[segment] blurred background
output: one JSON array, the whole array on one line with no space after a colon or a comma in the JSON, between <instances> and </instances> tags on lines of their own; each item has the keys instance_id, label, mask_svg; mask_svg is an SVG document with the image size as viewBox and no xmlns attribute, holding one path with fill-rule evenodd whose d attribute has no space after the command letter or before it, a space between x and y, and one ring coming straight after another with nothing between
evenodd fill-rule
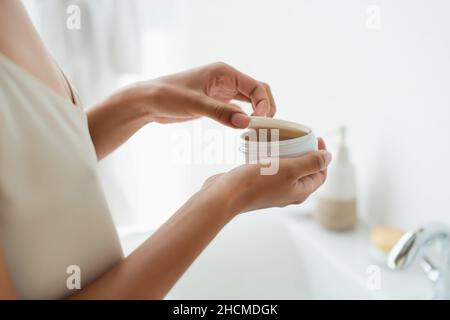
<instances>
[{"instance_id":1,"label":"blurred background","mask_svg":"<svg viewBox=\"0 0 450 320\"><path fill-rule=\"evenodd\" d=\"M26 0L26 4L38 30L51 51L77 89L86 107L102 99L116 88L135 81L152 78L217 61L223 61L271 85L278 107L277 117L309 125L333 147L336 139L333 133L340 125L347 125L352 160L357 168L358 207L360 218L370 224L389 224L407 229L431 220L439 220L450 223L450 80L450 21L448 17L450 2L443 0L284 0L280 1L152 0L95 0ZM112 155L100 163L101 176L116 223L122 230L140 228L156 228L196 191L208 176L234 167L237 163L233 156L218 163L199 161L175 161L173 143L182 139L191 148L196 133L214 129L232 142L223 144L223 156L236 154L236 146L233 142L238 133L205 119L189 123L166 126L152 123L143 129ZM201 152L215 140L202 135L203 148L192 152ZM80 24L69 24L68 19L78 14L81 18Z\"/></svg>"}]
</instances>

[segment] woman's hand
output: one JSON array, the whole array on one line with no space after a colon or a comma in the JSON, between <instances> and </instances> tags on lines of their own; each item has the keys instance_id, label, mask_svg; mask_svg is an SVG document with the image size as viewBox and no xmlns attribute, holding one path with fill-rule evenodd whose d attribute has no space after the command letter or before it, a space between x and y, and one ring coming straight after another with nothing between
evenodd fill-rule
<instances>
[{"instance_id":1,"label":"woman's hand","mask_svg":"<svg viewBox=\"0 0 450 320\"><path fill-rule=\"evenodd\" d=\"M225 125L235 128L246 128L249 123L249 116L238 106L229 102L233 100L239 100L251 103L254 115L263 116L273 116L276 110L275 104L269 86L250 77L223 63L216 63L209 65L148 81L139 82L120 90L105 100L88 109L87 113L90 133L99 160L114 150L142 127L150 122L166 123L187 121L203 116L209 117Z\"/></svg>"},{"instance_id":2,"label":"woman's hand","mask_svg":"<svg viewBox=\"0 0 450 320\"><path fill-rule=\"evenodd\" d=\"M182 122L204 116L209 117L225 125L236 128L244 128L248 126L249 116L237 105L230 103L231 100L239 100L251 103L254 115L263 116L273 116L276 110L275 103L268 85L252 78L224 63L215 63L176 74L162 77L154 80L141 82L127 88L128 94L135 102L140 104L147 110L149 120L161 123Z\"/></svg>"},{"instance_id":3,"label":"woman's hand","mask_svg":"<svg viewBox=\"0 0 450 320\"><path fill-rule=\"evenodd\" d=\"M259 164L249 164L238 167L228 172L210 177L204 184L200 194L217 199L216 201L222 200L229 209L231 215L253 210L270 207L282 207L292 204L300 204L313 192L325 182L327 172L327 168L331 160L331 155L326 149L324 141L319 137L319 151L308 153L307 155L295 158L289 158L279 159L279 169L277 173L273 175L261 175L260 171L261 167Z\"/></svg>"}]
</instances>

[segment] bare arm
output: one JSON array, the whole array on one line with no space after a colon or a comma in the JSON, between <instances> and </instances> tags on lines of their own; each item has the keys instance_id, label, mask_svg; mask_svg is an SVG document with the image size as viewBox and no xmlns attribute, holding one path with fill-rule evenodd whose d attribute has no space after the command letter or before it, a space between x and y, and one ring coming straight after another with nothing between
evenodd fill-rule
<instances>
[{"instance_id":1,"label":"bare arm","mask_svg":"<svg viewBox=\"0 0 450 320\"><path fill-rule=\"evenodd\" d=\"M211 202L206 197L196 194L181 208L158 230L128 257L93 283L70 298L77 299L99 298L104 299L162 299L187 268L222 228L235 214L223 201Z\"/></svg>"},{"instance_id":2,"label":"bare arm","mask_svg":"<svg viewBox=\"0 0 450 320\"><path fill-rule=\"evenodd\" d=\"M9 299L7 300L16 299L17 295L10 279L6 264L6 262L0 243L0 300L2 300Z\"/></svg>"},{"instance_id":3,"label":"bare arm","mask_svg":"<svg viewBox=\"0 0 450 320\"><path fill-rule=\"evenodd\" d=\"M298 158L280 159L278 174L272 175L261 175L259 165L245 165L236 168L227 173L214 176L207 180L202 188L159 229L130 255L87 286L68 298L73 299L159 299L165 296L178 279L227 222L239 213L274 206L282 206L301 203L325 181L326 169L331 159L330 155L325 149ZM0 286L0 297L14 298L15 294L7 275L5 261L0 260L0 281L6 285ZM319 149L325 148L323 141L319 139Z\"/></svg>"},{"instance_id":4,"label":"bare arm","mask_svg":"<svg viewBox=\"0 0 450 320\"><path fill-rule=\"evenodd\" d=\"M330 154L324 150L320 150L299 158L281 159L279 172L274 176L260 175L260 167L256 165L244 165L224 174L214 176L207 180L202 188L159 229L129 256L91 284L69 298L78 299L162 299L185 271L209 243L228 222L239 213L272 206L282 206L302 202L323 183L326 177L326 169L331 159ZM319 139L319 148L324 149L324 142Z\"/></svg>"}]
</instances>

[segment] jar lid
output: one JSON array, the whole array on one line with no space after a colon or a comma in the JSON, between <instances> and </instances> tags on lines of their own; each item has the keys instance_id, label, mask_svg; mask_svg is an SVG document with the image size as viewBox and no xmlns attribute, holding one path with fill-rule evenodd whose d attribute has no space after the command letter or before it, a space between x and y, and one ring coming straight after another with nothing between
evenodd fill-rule
<instances>
[{"instance_id":1,"label":"jar lid","mask_svg":"<svg viewBox=\"0 0 450 320\"><path fill-rule=\"evenodd\" d=\"M297 137L311 132L311 129L305 126L295 122L267 117L251 116L250 118L250 122L248 126L249 129L278 129L286 135L294 137Z\"/></svg>"},{"instance_id":2,"label":"jar lid","mask_svg":"<svg viewBox=\"0 0 450 320\"><path fill-rule=\"evenodd\" d=\"M239 150L244 154L257 158L261 156L259 153L262 151L263 156L269 155L273 155L274 147L279 157L296 157L318 149L317 140L312 130L306 126L301 124L289 121L264 117L258 117L252 116L247 130L241 134ZM259 137L254 135L255 131L258 136L260 129L267 129L267 131L275 129L279 129L279 140L275 141L267 141L267 136L268 132L266 132L266 139L259 141Z\"/></svg>"}]
</instances>

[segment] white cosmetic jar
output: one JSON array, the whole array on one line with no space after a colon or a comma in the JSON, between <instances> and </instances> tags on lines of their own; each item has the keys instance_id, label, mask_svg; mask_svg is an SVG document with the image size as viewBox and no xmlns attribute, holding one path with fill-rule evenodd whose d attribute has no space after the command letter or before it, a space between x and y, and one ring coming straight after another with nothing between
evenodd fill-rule
<instances>
[{"instance_id":1,"label":"white cosmetic jar","mask_svg":"<svg viewBox=\"0 0 450 320\"><path fill-rule=\"evenodd\" d=\"M252 117L247 130L241 134L240 139L239 151L244 154L246 163L265 158L269 158L278 156L281 158L302 156L309 152L318 150L317 140L312 129L304 125L289 121L264 117ZM271 141L272 129L278 129L279 141ZM259 135L267 138L259 140ZM266 129L266 131L261 131L261 129ZM276 148L278 143L278 153Z\"/></svg>"}]
</instances>

